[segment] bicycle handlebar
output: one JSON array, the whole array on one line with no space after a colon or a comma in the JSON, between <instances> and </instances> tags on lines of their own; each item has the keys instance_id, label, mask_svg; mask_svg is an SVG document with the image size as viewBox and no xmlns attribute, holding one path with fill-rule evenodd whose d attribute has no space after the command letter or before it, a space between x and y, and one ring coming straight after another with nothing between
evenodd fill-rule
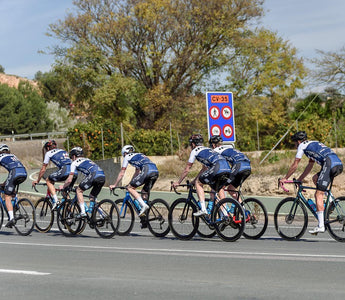
<instances>
[{"instance_id":1,"label":"bicycle handlebar","mask_svg":"<svg viewBox=\"0 0 345 300\"><path fill-rule=\"evenodd\" d=\"M289 190L284 187L285 182L286 183L289 184L293 184L297 187L303 184L302 183L302 182L298 180L295 179L291 180L287 180L284 182L283 183L279 177L278 182L278 189L279 187L282 188L285 192L289 192Z\"/></svg>"}]
</instances>

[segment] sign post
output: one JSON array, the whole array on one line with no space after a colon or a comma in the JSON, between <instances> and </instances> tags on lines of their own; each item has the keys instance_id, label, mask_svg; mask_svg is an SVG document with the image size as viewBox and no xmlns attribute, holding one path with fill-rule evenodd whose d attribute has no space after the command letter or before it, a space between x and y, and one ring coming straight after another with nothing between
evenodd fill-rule
<instances>
[{"instance_id":1,"label":"sign post","mask_svg":"<svg viewBox=\"0 0 345 300\"><path fill-rule=\"evenodd\" d=\"M228 143L235 142L235 125L233 107L233 97L231 92L207 92L206 95L207 112L208 118L208 132L209 138L214 135L219 135L222 137L224 144Z\"/></svg>"}]
</instances>

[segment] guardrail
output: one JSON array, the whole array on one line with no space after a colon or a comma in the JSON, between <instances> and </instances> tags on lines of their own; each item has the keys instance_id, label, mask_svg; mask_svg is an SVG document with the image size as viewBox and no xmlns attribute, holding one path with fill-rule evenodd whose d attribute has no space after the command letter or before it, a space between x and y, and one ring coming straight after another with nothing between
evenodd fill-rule
<instances>
[{"instance_id":1,"label":"guardrail","mask_svg":"<svg viewBox=\"0 0 345 300\"><path fill-rule=\"evenodd\" d=\"M0 140L6 140L11 139L12 141L24 139L28 139L32 140L34 138L47 137L49 138L59 136L66 137L67 131L62 131L60 132L51 132L39 133L21 134L3 135L0 136Z\"/></svg>"}]
</instances>

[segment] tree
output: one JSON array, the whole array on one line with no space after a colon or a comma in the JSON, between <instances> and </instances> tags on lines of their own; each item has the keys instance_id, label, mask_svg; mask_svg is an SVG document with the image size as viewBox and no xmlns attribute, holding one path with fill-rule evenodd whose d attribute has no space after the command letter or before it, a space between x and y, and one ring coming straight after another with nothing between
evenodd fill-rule
<instances>
[{"instance_id":1,"label":"tree","mask_svg":"<svg viewBox=\"0 0 345 300\"><path fill-rule=\"evenodd\" d=\"M263 137L261 148L271 148L279 136L285 132L285 124L288 120L287 109L291 101L296 95L296 90L303 87L302 80L305 75L305 71L302 60L296 56L296 49L274 33L265 29L256 29L240 41L240 45L236 48L235 55L231 53L232 58L229 64L225 66L223 73L227 75L226 79L227 85L218 85L217 90L228 90L234 92L234 107L236 120L237 136L238 144L255 150L257 122L260 128L260 133Z\"/></svg>"},{"instance_id":2,"label":"tree","mask_svg":"<svg viewBox=\"0 0 345 300\"><path fill-rule=\"evenodd\" d=\"M345 47L343 47L338 51L329 51L315 50L322 57L311 60L314 65L316 66L316 70L314 71L313 78L319 83L329 86L333 87L340 91L345 92Z\"/></svg>"},{"instance_id":3,"label":"tree","mask_svg":"<svg viewBox=\"0 0 345 300\"><path fill-rule=\"evenodd\" d=\"M71 13L64 19L50 26L50 34L68 43L68 48L56 47L53 52L57 58L57 68L62 67L70 80L78 89L74 99L85 112L89 110L89 103L97 90L107 81L107 77L118 73L125 77L131 77L144 86L148 93L146 99L152 100L152 94L156 97L154 106L146 101L143 106L149 109L138 112L150 115L154 114L159 118L160 122L150 122L152 127L162 125L163 115L171 114L173 119L179 120L176 108L180 107L179 101L192 93L193 89L207 74L228 62L232 58L227 55L249 29L249 23L262 15L262 0L210 0L206 1L194 0L126 0L122 1L108 0L77 0L73 2L77 9L75 16Z\"/></svg>"},{"instance_id":4,"label":"tree","mask_svg":"<svg viewBox=\"0 0 345 300\"><path fill-rule=\"evenodd\" d=\"M52 121L48 118L46 105L43 98L39 95L37 91L33 89L31 85L27 83L21 82L19 85L18 89L7 87L9 86L0 83L0 123L1 133L6 134L10 134L13 132L19 134L24 133L41 132L50 131L52 128Z\"/></svg>"},{"instance_id":5,"label":"tree","mask_svg":"<svg viewBox=\"0 0 345 300\"><path fill-rule=\"evenodd\" d=\"M5 73L5 70L3 66L1 64L0 66L0 73Z\"/></svg>"}]
</instances>

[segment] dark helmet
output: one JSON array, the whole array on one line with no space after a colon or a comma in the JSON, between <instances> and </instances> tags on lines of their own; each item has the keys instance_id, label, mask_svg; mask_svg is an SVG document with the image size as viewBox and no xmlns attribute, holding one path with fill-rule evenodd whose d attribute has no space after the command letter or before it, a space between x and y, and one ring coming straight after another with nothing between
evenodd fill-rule
<instances>
[{"instance_id":1,"label":"dark helmet","mask_svg":"<svg viewBox=\"0 0 345 300\"><path fill-rule=\"evenodd\" d=\"M55 140L51 140L47 141L44 145L44 149L48 150L49 149L47 148L52 149L56 148L57 144Z\"/></svg>"},{"instance_id":2,"label":"dark helmet","mask_svg":"<svg viewBox=\"0 0 345 300\"><path fill-rule=\"evenodd\" d=\"M221 136L219 135L215 135L213 136L209 139L209 143L211 147L213 144L217 144L223 142L223 140Z\"/></svg>"},{"instance_id":3,"label":"dark helmet","mask_svg":"<svg viewBox=\"0 0 345 300\"><path fill-rule=\"evenodd\" d=\"M70 151L69 156L72 158L74 156L78 157L83 156L83 149L80 147L75 147Z\"/></svg>"},{"instance_id":4,"label":"dark helmet","mask_svg":"<svg viewBox=\"0 0 345 300\"><path fill-rule=\"evenodd\" d=\"M303 141L307 140L307 133L304 131L298 131L300 132L296 132L291 138L292 141Z\"/></svg>"},{"instance_id":5,"label":"dark helmet","mask_svg":"<svg viewBox=\"0 0 345 300\"><path fill-rule=\"evenodd\" d=\"M204 141L202 135L200 134L193 134L189 139L189 144L191 145L193 142L196 146L201 145L202 145Z\"/></svg>"},{"instance_id":6,"label":"dark helmet","mask_svg":"<svg viewBox=\"0 0 345 300\"><path fill-rule=\"evenodd\" d=\"M6 151L10 151L8 145L4 144L0 144L0 152Z\"/></svg>"}]
</instances>

